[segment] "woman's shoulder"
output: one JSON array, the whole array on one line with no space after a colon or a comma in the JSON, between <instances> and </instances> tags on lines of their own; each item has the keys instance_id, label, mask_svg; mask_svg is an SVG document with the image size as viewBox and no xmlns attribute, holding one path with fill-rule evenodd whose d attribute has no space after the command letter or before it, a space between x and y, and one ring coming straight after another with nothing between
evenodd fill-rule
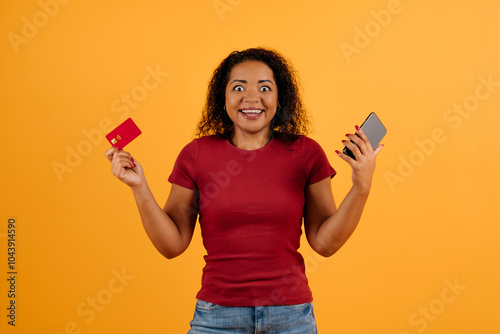
<instances>
[{"instance_id":1,"label":"woman's shoulder","mask_svg":"<svg viewBox=\"0 0 500 334\"><path fill-rule=\"evenodd\" d=\"M202 136L194 139L193 141L196 141L198 145L217 145L224 144L226 140L226 139L218 135L205 135L207 136Z\"/></svg>"},{"instance_id":2,"label":"woman's shoulder","mask_svg":"<svg viewBox=\"0 0 500 334\"><path fill-rule=\"evenodd\" d=\"M186 144L186 146L189 145L212 144L210 143L222 143L226 140L220 136L216 135L206 135L204 136L196 137Z\"/></svg>"},{"instance_id":3,"label":"woman's shoulder","mask_svg":"<svg viewBox=\"0 0 500 334\"><path fill-rule=\"evenodd\" d=\"M300 143L300 144L302 148L306 148L319 147L320 145L317 141L311 138L306 135L300 135L296 140L296 142Z\"/></svg>"},{"instance_id":4,"label":"woman's shoulder","mask_svg":"<svg viewBox=\"0 0 500 334\"><path fill-rule=\"evenodd\" d=\"M303 155L306 159L309 159L314 156L319 155L324 155L326 154L324 150L320 144L315 140L305 135L301 135L297 140L297 142L301 142L299 146L301 151Z\"/></svg>"},{"instance_id":5,"label":"woman's shoulder","mask_svg":"<svg viewBox=\"0 0 500 334\"><path fill-rule=\"evenodd\" d=\"M222 146L226 145L225 143L225 139L215 135L208 135L206 136L196 137L184 146L183 150L186 151L194 152L198 153L199 150L203 150L203 151L215 149Z\"/></svg>"}]
</instances>

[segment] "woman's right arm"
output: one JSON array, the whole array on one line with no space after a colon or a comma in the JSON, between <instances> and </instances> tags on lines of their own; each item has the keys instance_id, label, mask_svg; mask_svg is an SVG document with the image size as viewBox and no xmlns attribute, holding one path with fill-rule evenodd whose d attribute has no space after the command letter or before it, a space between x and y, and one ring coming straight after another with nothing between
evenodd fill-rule
<instances>
[{"instance_id":1,"label":"woman's right arm","mask_svg":"<svg viewBox=\"0 0 500 334\"><path fill-rule=\"evenodd\" d=\"M167 258L171 259L183 253L187 248L192 238L197 217L196 198L197 194L195 190L189 189L173 184L167 201L163 210L157 203L148 185L141 165L131 157L129 153L113 147L106 152L106 157L111 161L113 174L119 179L130 187L133 193L145 231L153 244L158 251Z\"/></svg>"}]
</instances>

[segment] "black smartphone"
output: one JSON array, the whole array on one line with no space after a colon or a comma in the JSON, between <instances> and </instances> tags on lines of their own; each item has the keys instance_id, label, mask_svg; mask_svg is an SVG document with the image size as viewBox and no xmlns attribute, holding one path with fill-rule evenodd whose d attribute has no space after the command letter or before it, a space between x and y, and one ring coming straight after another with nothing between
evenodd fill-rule
<instances>
[{"instance_id":1,"label":"black smartphone","mask_svg":"<svg viewBox=\"0 0 500 334\"><path fill-rule=\"evenodd\" d=\"M372 112L369 115L360 127L368 138L373 149L375 149L386 134L388 132L376 114ZM344 146L343 153L349 156L355 160L355 157L351 150Z\"/></svg>"}]
</instances>

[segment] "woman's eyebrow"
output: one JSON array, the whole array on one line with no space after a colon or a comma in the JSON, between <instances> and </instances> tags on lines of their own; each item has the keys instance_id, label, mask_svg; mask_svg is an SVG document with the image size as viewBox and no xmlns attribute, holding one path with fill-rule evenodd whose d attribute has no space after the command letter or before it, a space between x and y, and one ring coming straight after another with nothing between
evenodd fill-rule
<instances>
[{"instance_id":1,"label":"woman's eyebrow","mask_svg":"<svg viewBox=\"0 0 500 334\"><path fill-rule=\"evenodd\" d=\"M232 81L231 84L235 82L239 82L244 83L246 84L247 82L246 80L236 79ZM265 79L261 80L258 81L259 84L264 82L268 82L274 85L274 84L271 80Z\"/></svg>"},{"instance_id":2,"label":"woman's eyebrow","mask_svg":"<svg viewBox=\"0 0 500 334\"><path fill-rule=\"evenodd\" d=\"M246 83L248 82L245 80L236 79L232 81L231 84L235 82L239 82L247 84Z\"/></svg>"},{"instance_id":3,"label":"woman's eyebrow","mask_svg":"<svg viewBox=\"0 0 500 334\"><path fill-rule=\"evenodd\" d=\"M266 79L264 80L259 80L258 82L259 84L264 82L268 82L274 85L274 83L270 80Z\"/></svg>"}]
</instances>

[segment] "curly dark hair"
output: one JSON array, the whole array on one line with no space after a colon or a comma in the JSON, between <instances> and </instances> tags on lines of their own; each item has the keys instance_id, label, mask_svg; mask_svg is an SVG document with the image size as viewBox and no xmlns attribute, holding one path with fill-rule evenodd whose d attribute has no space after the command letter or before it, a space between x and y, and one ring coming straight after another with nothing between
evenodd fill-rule
<instances>
[{"instance_id":1,"label":"curly dark hair","mask_svg":"<svg viewBox=\"0 0 500 334\"><path fill-rule=\"evenodd\" d=\"M285 58L275 51L263 48L252 48L242 51L235 51L222 61L213 74L208 87L206 103L203 110L201 119L197 126L196 136L200 137L206 135L216 135L229 140L234 126L225 109L225 99L226 87L229 81L231 71L234 66L245 61L251 60L264 62L272 70L278 89L278 108L270 126L275 138L287 144L291 144L300 136L308 133L309 122L306 111L302 103L299 90L299 83L292 66Z\"/></svg>"}]
</instances>

